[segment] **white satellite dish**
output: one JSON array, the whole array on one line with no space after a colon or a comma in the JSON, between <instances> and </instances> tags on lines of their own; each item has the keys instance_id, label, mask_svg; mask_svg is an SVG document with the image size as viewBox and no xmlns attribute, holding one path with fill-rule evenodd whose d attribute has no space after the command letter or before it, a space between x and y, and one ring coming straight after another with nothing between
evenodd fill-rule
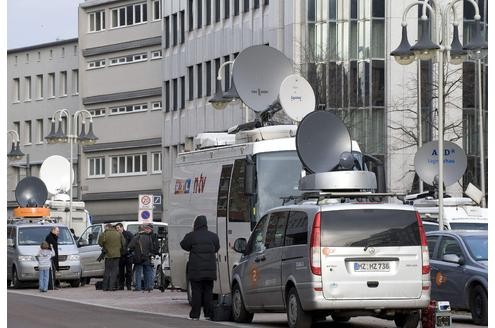
<instances>
[{"instance_id":1,"label":"white satellite dish","mask_svg":"<svg viewBox=\"0 0 495 328\"><path fill-rule=\"evenodd\" d=\"M414 160L415 171L424 182L430 185L434 184L435 177L439 175L438 154L438 141L431 141L431 142L424 144L416 153ZM454 143L448 141L444 141L444 185L447 186L454 184L461 178L465 171L467 166L467 158L464 150Z\"/></svg>"},{"instance_id":2,"label":"white satellite dish","mask_svg":"<svg viewBox=\"0 0 495 328\"><path fill-rule=\"evenodd\" d=\"M53 155L44 160L41 166L40 171L40 178L45 184L49 193L53 195L61 193L67 193L70 189L74 180L74 172L70 165L69 161L64 157L57 155ZM72 182L70 179L70 175L72 171Z\"/></svg>"},{"instance_id":3,"label":"white satellite dish","mask_svg":"<svg viewBox=\"0 0 495 328\"><path fill-rule=\"evenodd\" d=\"M278 100L279 91L281 83L288 75L292 74L292 63L285 55L276 49L268 46L260 45L248 47L237 56L233 69L233 78L236 89L242 102L256 112L261 112L267 109Z\"/></svg>"},{"instance_id":4,"label":"white satellite dish","mask_svg":"<svg viewBox=\"0 0 495 328\"><path fill-rule=\"evenodd\" d=\"M300 122L304 117L315 109L315 105L316 103L314 91L308 81L303 77L297 74L291 74L284 79L281 84L279 90L279 101L284 111L293 121Z\"/></svg>"}]
</instances>

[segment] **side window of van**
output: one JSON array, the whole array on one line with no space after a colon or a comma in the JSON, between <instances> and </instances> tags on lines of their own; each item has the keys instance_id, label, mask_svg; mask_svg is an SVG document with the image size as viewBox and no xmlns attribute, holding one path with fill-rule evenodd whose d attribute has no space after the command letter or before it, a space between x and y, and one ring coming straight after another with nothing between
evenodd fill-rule
<instances>
[{"instance_id":1,"label":"side window of van","mask_svg":"<svg viewBox=\"0 0 495 328\"><path fill-rule=\"evenodd\" d=\"M291 211L289 215L287 227L286 232L285 242L285 246L307 244L308 226L308 218L305 212Z\"/></svg>"},{"instance_id":2,"label":"side window of van","mask_svg":"<svg viewBox=\"0 0 495 328\"><path fill-rule=\"evenodd\" d=\"M284 211L285 212L280 212L272 213L270 217L267 229L265 241L265 246L267 249L272 248L279 247L284 245L285 232L287 224L288 216L288 212Z\"/></svg>"},{"instance_id":3,"label":"side window of van","mask_svg":"<svg viewBox=\"0 0 495 328\"><path fill-rule=\"evenodd\" d=\"M245 193L245 175L246 159L236 159L234 165L230 189L229 202L228 204L229 208L228 210L229 214L229 222L250 222L250 216L249 218L250 208L250 203L249 205L250 198Z\"/></svg>"},{"instance_id":4,"label":"side window of van","mask_svg":"<svg viewBox=\"0 0 495 328\"><path fill-rule=\"evenodd\" d=\"M268 221L268 215L264 215L261 219L256 226L252 233L248 242L246 254L250 254L256 252L264 250L265 246L264 245L264 233L266 225Z\"/></svg>"},{"instance_id":5,"label":"side window of van","mask_svg":"<svg viewBox=\"0 0 495 328\"><path fill-rule=\"evenodd\" d=\"M15 244L16 240L15 235L15 227L10 226L8 227L7 228L7 237L8 239L12 239L12 240Z\"/></svg>"}]
</instances>

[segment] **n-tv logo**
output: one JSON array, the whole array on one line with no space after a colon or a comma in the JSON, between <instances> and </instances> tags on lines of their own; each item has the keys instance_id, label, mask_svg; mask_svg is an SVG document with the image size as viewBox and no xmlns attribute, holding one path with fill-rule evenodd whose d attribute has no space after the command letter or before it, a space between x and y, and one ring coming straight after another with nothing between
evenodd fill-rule
<instances>
[{"instance_id":1,"label":"n-tv logo","mask_svg":"<svg viewBox=\"0 0 495 328\"><path fill-rule=\"evenodd\" d=\"M176 179L174 194L187 194L191 193L191 183L192 185L192 193L203 193L205 188L206 182L207 177L201 174L199 177L190 178L184 179Z\"/></svg>"}]
</instances>

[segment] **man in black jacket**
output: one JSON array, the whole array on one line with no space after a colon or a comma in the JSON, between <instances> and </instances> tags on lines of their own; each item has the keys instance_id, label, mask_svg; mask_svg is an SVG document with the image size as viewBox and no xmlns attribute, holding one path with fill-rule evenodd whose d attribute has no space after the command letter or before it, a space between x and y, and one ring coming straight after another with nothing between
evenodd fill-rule
<instances>
[{"instance_id":1,"label":"man in black jacket","mask_svg":"<svg viewBox=\"0 0 495 328\"><path fill-rule=\"evenodd\" d=\"M127 248L134 236L129 230L125 230L122 223L117 223L115 226L117 230L121 233L124 238L125 242L123 253L120 258L119 265L119 286L120 290L123 290L125 285L127 288L127 290L131 290L132 282L132 259L130 258L130 254Z\"/></svg>"},{"instance_id":2,"label":"man in black jacket","mask_svg":"<svg viewBox=\"0 0 495 328\"><path fill-rule=\"evenodd\" d=\"M52 226L50 232L46 237L45 240L48 243L55 254L52 258L52 266L50 270L51 272L49 276L49 284L48 288L50 289L54 289L53 284L54 279L55 281L55 286L59 288L60 282L55 279L56 272L60 271L59 270L58 246L58 241L59 229L57 226Z\"/></svg>"},{"instance_id":3,"label":"man in black jacket","mask_svg":"<svg viewBox=\"0 0 495 328\"><path fill-rule=\"evenodd\" d=\"M208 231L206 216L201 215L196 217L193 231L185 235L180 244L183 249L189 252L189 257L187 277L191 284L192 292L192 308L188 317L198 321L202 306L205 318L211 318L212 314L212 293L214 280L216 280L216 254L220 248L218 236L215 233Z\"/></svg>"},{"instance_id":4,"label":"man in black jacket","mask_svg":"<svg viewBox=\"0 0 495 328\"><path fill-rule=\"evenodd\" d=\"M150 222L142 225L141 231L136 234L131 241L128 248L133 254L133 259L135 275L135 287L134 291L138 291L141 290L141 276L144 275L144 289L149 292L151 292L153 288L153 270L152 255L159 255L159 245L157 237L155 233L153 233L153 226Z\"/></svg>"}]
</instances>

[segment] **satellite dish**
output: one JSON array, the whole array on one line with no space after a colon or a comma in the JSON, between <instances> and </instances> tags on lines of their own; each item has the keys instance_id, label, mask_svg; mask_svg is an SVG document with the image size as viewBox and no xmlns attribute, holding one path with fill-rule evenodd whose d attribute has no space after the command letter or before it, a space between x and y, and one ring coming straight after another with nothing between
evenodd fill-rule
<instances>
[{"instance_id":1,"label":"satellite dish","mask_svg":"<svg viewBox=\"0 0 495 328\"><path fill-rule=\"evenodd\" d=\"M73 170L70 166L69 161L64 157L58 155L54 155L47 158L42 164L40 170L40 177L46 185L49 193L53 195L60 193L64 193L69 191L71 187L74 180L74 174ZM70 179L71 170L72 172L72 182Z\"/></svg>"},{"instance_id":2,"label":"satellite dish","mask_svg":"<svg viewBox=\"0 0 495 328\"><path fill-rule=\"evenodd\" d=\"M282 53L276 49L268 46L260 45L249 47L242 51L237 57L233 66L233 78L236 89L243 103L256 112L260 112L269 108L278 98L280 86L283 80L292 73L292 65L290 60Z\"/></svg>"},{"instance_id":3,"label":"satellite dish","mask_svg":"<svg viewBox=\"0 0 495 328\"><path fill-rule=\"evenodd\" d=\"M281 84L279 90L279 101L284 111L293 121L300 122L306 115L314 110L316 102L314 92L311 86L307 80L298 74L291 74L284 79Z\"/></svg>"},{"instance_id":4,"label":"satellite dish","mask_svg":"<svg viewBox=\"0 0 495 328\"><path fill-rule=\"evenodd\" d=\"M47 189L44 182L40 179L36 177L29 176L22 179L16 186L15 195L17 203L22 207L34 207L43 206L47 198Z\"/></svg>"},{"instance_id":5,"label":"satellite dish","mask_svg":"<svg viewBox=\"0 0 495 328\"><path fill-rule=\"evenodd\" d=\"M323 111L313 111L306 115L299 124L296 135L296 145L297 153L306 170L312 173L319 173L331 171L340 164L342 156L351 151L351 139L348 130L342 121L331 112Z\"/></svg>"},{"instance_id":6,"label":"satellite dish","mask_svg":"<svg viewBox=\"0 0 495 328\"><path fill-rule=\"evenodd\" d=\"M438 156L438 141L433 141L423 145L416 153L414 160L415 171L424 182L430 185L434 185L435 177L437 177L439 173ZM455 183L461 178L465 171L467 166L467 158L464 150L454 143L448 141L444 141L444 183L446 187Z\"/></svg>"}]
</instances>

